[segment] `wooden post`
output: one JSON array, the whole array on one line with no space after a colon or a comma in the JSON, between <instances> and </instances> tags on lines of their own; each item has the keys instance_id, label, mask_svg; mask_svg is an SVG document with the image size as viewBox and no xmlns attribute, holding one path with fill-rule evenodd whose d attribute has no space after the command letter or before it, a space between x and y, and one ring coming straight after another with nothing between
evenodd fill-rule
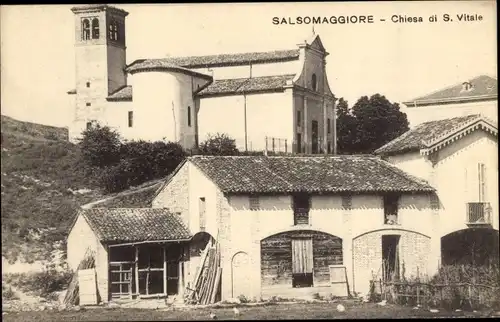
<instances>
[{"instance_id":1,"label":"wooden post","mask_svg":"<svg viewBox=\"0 0 500 322\"><path fill-rule=\"evenodd\" d=\"M417 285L416 289L417 295L417 307L420 303L420 284L419 269L417 265Z\"/></svg>"},{"instance_id":2,"label":"wooden post","mask_svg":"<svg viewBox=\"0 0 500 322\"><path fill-rule=\"evenodd\" d=\"M183 269L184 251L182 243L179 247L181 248L181 257L179 261L179 267L178 272L179 270L178 289L178 293L182 298L184 290L183 287Z\"/></svg>"},{"instance_id":3,"label":"wooden post","mask_svg":"<svg viewBox=\"0 0 500 322\"><path fill-rule=\"evenodd\" d=\"M287 148L287 139L285 139L285 152L286 154L288 149Z\"/></svg>"},{"instance_id":4,"label":"wooden post","mask_svg":"<svg viewBox=\"0 0 500 322\"><path fill-rule=\"evenodd\" d=\"M272 151L275 152L275 139L273 136L272 141Z\"/></svg>"},{"instance_id":5,"label":"wooden post","mask_svg":"<svg viewBox=\"0 0 500 322\"><path fill-rule=\"evenodd\" d=\"M135 249L135 290L137 298L138 298L140 294L139 289L139 275L138 266L139 254L139 248L136 244Z\"/></svg>"},{"instance_id":6,"label":"wooden post","mask_svg":"<svg viewBox=\"0 0 500 322\"><path fill-rule=\"evenodd\" d=\"M268 138L266 135L265 140L265 155L267 155L268 147Z\"/></svg>"},{"instance_id":7,"label":"wooden post","mask_svg":"<svg viewBox=\"0 0 500 322\"><path fill-rule=\"evenodd\" d=\"M163 292L166 297L167 295L167 256L166 247L164 244L163 249Z\"/></svg>"}]
</instances>

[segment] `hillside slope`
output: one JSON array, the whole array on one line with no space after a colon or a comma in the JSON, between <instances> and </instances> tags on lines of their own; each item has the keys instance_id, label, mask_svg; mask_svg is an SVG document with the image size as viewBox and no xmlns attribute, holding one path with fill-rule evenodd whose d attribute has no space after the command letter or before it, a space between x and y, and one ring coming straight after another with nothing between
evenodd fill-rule
<instances>
[{"instance_id":1,"label":"hillside slope","mask_svg":"<svg viewBox=\"0 0 500 322\"><path fill-rule=\"evenodd\" d=\"M1 123L2 148L1 165L2 257L12 264L17 261L30 263L50 259L56 249L64 249L64 240L78 208L85 205L99 207L149 207L152 198L161 180L152 181L116 194L105 195L99 190L97 185L85 171L82 163L78 146L67 142L67 129L19 121L2 115Z\"/></svg>"},{"instance_id":2,"label":"hillside slope","mask_svg":"<svg viewBox=\"0 0 500 322\"><path fill-rule=\"evenodd\" d=\"M64 232L72 218L74 212L78 206L101 196L100 192L92 190L96 187L86 180L82 166L79 162L79 150L77 146L66 141L67 135L66 129L18 121L2 115L1 122L2 147L1 158L1 167L2 255L10 261L15 261L20 254L21 260L25 259L29 262L45 258L52 249L55 241L60 241Z\"/></svg>"}]
</instances>

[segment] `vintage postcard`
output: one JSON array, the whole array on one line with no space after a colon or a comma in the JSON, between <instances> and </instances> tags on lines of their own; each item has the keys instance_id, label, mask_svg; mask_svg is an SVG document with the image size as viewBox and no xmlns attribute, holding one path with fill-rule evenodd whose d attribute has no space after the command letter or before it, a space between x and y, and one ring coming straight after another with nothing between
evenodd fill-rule
<instances>
[{"instance_id":1,"label":"vintage postcard","mask_svg":"<svg viewBox=\"0 0 500 322\"><path fill-rule=\"evenodd\" d=\"M1 82L2 315L8 321L178 320L485 317L500 316L498 162L497 6L495 1L377 1L352 2L17 5L1 5Z\"/></svg>"}]
</instances>

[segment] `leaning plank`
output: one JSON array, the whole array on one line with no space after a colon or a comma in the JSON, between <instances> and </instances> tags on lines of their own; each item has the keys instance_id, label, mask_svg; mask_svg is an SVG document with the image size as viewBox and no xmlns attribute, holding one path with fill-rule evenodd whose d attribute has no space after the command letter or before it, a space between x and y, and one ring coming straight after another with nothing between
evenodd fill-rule
<instances>
[{"instance_id":1,"label":"leaning plank","mask_svg":"<svg viewBox=\"0 0 500 322\"><path fill-rule=\"evenodd\" d=\"M210 302L210 304L216 303L215 302L216 298L219 288L220 280L222 272L222 268L220 267L218 267L214 285L212 295Z\"/></svg>"}]
</instances>

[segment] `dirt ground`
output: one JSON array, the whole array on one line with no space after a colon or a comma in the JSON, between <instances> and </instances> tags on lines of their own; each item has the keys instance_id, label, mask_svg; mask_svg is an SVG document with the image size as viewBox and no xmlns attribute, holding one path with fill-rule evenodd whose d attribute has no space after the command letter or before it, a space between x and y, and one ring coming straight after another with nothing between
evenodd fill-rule
<instances>
[{"instance_id":1,"label":"dirt ground","mask_svg":"<svg viewBox=\"0 0 500 322\"><path fill-rule=\"evenodd\" d=\"M220 307L181 309L170 309L158 310L123 308L83 308L79 311L65 311L12 312L4 313L3 321L37 321L41 322L64 321L148 321L171 320L211 320L211 314L215 315L217 320L256 320L269 319L273 320L294 319L372 319L389 318L393 319L404 318L468 317L472 318L487 317L489 312L449 312L441 311L434 313L428 310L392 305L381 306L373 303L363 303L351 301L340 302L346 309L343 313L336 310L339 303L311 303L279 304L251 307L238 305L239 315L235 314L234 309L230 307Z\"/></svg>"}]
</instances>

